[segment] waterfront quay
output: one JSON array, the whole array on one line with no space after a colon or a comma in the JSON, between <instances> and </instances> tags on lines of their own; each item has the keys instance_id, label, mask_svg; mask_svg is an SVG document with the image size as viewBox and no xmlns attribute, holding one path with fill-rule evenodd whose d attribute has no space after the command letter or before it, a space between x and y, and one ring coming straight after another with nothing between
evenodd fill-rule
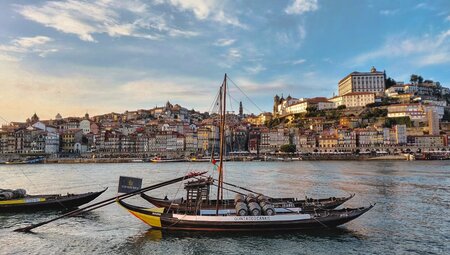
<instances>
[{"instance_id":1,"label":"waterfront quay","mask_svg":"<svg viewBox=\"0 0 450 255\"><path fill-rule=\"evenodd\" d=\"M339 96L330 97L297 98L274 95L272 112L262 112L258 114L244 113L244 103L240 102L238 112L226 112L225 142L226 146L226 155L231 159L258 158L266 156L285 157L283 153L300 156L307 154L309 159L317 158L311 154L318 154L318 158L326 159L325 154L332 158L365 158L360 154L383 155L399 155L415 153L420 158L446 158L446 154L450 149L449 145L450 129L450 90L436 81L426 80L417 75L411 75L410 83L396 81L388 77L386 71L380 72L374 66L369 72L352 72L338 82ZM41 120L36 113L23 122L11 122L2 126L0 130L0 161L19 160L24 157L43 156L49 160L69 158L103 159L132 158L147 159L155 157L166 159L185 159L209 157L212 151L219 152L219 119L217 113L196 111L168 101L165 105L148 109L142 109L120 113L114 112L93 116L87 113L82 117L64 117L58 113L53 119Z\"/></svg>"}]
</instances>

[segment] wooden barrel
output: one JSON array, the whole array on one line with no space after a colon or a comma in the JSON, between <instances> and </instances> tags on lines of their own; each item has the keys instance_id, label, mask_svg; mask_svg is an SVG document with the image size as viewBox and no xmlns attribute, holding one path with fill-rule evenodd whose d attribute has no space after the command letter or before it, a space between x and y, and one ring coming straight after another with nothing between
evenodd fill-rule
<instances>
[{"instance_id":1,"label":"wooden barrel","mask_svg":"<svg viewBox=\"0 0 450 255\"><path fill-rule=\"evenodd\" d=\"M267 216L275 215L276 213L274 208L272 204L268 203L265 203L263 207L262 205L262 211L264 215L269 215Z\"/></svg>"},{"instance_id":2,"label":"wooden barrel","mask_svg":"<svg viewBox=\"0 0 450 255\"><path fill-rule=\"evenodd\" d=\"M257 200L259 203L269 201L269 198L266 196L262 194L261 194L257 196Z\"/></svg>"},{"instance_id":3,"label":"wooden barrel","mask_svg":"<svg viewBox=\"0 0 450 255\"><path fill-rule=\"evenodd\" d=\"M243 202L237 202L235 206L236 214L238 216L246 216L248 213L248 209L247 205Z\"/></svg>"},{"instance_id":4,"label":"wooden barrel","mask_svg":"<svg viewBox=\"0 0 450 255\"><path fill-rule=\"evenodd\" d=\"M235 197L234 202L235 200L235 204L237 204L239 202L245 202L245 196L241 194L236 194Z\"/></svg>"},{"instance_id":5,"label":"wooden barrel","mask_svg":"<svg viewBox=\"0 0 450 255\"><path fill-rule=\"evenodd\" d=\"M248 202L249 214L253 216L257 216L261 215L261 208L258 203L254 202L250 202L249 204Z\"/></svg>"},{"instance_id":6,"label":"wooden barrel","mask_svg":"<svg viewBox=\"0 0 450 255\"><path fill-rule=\"evenodd\" d=\"M246 201L248 204L252 202L257 202L257 200L254 194L250 193L249 193L246 198Z\"/></svg>"}]
</instances>

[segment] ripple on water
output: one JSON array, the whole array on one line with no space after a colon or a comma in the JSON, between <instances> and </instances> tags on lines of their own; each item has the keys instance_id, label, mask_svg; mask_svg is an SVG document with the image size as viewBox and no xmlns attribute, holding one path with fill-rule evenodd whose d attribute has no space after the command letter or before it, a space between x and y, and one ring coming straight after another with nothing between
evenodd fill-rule
<instances>
[{"instance_id":1,"label":"ripple on water","mask_svg":"<svg viewBox=\"0 0 450 255\"><path fill-rule=\"evenodd\" d=\"M304 197L305 195L318 197L339 196L356 193L356 197L347 202L345 206L362 206L374 201L378 203L370 212L338 229L301 233L221 233L164 232L149 230L147 226L114 204L79 217L62 220L37 229L34 234L14 233L13 229L52 218L55 212L41 212L33 214L0 214L0 254L198 254L359 254L363 253L374 254L448 254L449 246L450 221L447 216L450 202L449 186L450 168L447 162L440 161L430 162L383 161L379 162L307 161L301 162L226 162L226 180L274 196ZM98 199L116 196L117 178L121 175L143 177L145 186L183 175L186 171L210 169L210 163L172 164L101 164L0 166L0 188L25 188L31 193L72 193L99 190L107 186L111 188ZM156 196L175 196L180 185L172 185L167 188L150 192ZM139 198L132 198L133 203L147 205ZM184 195L182 188L178 196Z\"/></svg>"}]
</instances>

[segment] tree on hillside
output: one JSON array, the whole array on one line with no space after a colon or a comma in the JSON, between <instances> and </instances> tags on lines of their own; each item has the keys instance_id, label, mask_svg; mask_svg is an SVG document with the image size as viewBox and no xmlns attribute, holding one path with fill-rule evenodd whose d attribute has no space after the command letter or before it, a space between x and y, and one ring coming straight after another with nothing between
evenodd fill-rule
<instances>
[{"instance_id":1,"label":"tree on hillside","mask_svg":"<svg viewBox=\"0 0 450 255\"><path fill-rule=\"evenodd\" d=\"M385 82L386 88L387 89L395 85L396 85L396 81L390 77L388 78L387 78Z\"/></svg>"},{"instance_id":2,"label":"tree on hillside","mask_svg":"<svg viewBox=\"0 0 450 255\"><path fill-rule=\"evenodd\" d=\"M285 144L280 147L280 151L286 153L295 153L296 151L296 146L292 144Z\"/></svg>"},{"instance_id":3,"label":"tree on hillside","mask_svg":"<svg viewBox=\"0 0 450 255\"><path fill-rule=\"evenodd\" d=\"M413 125L411 124L413 124L410 118L406 116L407 117L400 117L390 118L386 118L385 123L385 127L390 128L391 128L396 125L404 124L408 127L412 127Z\"/></svg>"},{"instance_id":4,"label":"tree on hillside","mask_svg":"<svg viewBox=\"0 0 450 255\"><path fill-rule=\"evenodd\" d=\"M413 74L410 77L410 82L415 84L419 84L423 83L423 77L419 75Z\"/></svg>"}]
</instances>

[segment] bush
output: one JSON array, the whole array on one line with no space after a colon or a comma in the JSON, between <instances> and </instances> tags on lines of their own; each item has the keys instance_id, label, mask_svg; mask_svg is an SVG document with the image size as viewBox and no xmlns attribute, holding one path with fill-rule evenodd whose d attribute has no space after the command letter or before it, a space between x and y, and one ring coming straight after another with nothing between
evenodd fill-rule
<instances>
[{"instance_id":1,"label":"bush","mask_svg":"<svg viewBox=\"0 0 450 255\"><path fill-rule=\"evenodd\" d=\"M281 146L280 149L281 152L289 153L293 153L296 152L296 146L292 144L285 144Z\"/></svg>"}]
</instances>

